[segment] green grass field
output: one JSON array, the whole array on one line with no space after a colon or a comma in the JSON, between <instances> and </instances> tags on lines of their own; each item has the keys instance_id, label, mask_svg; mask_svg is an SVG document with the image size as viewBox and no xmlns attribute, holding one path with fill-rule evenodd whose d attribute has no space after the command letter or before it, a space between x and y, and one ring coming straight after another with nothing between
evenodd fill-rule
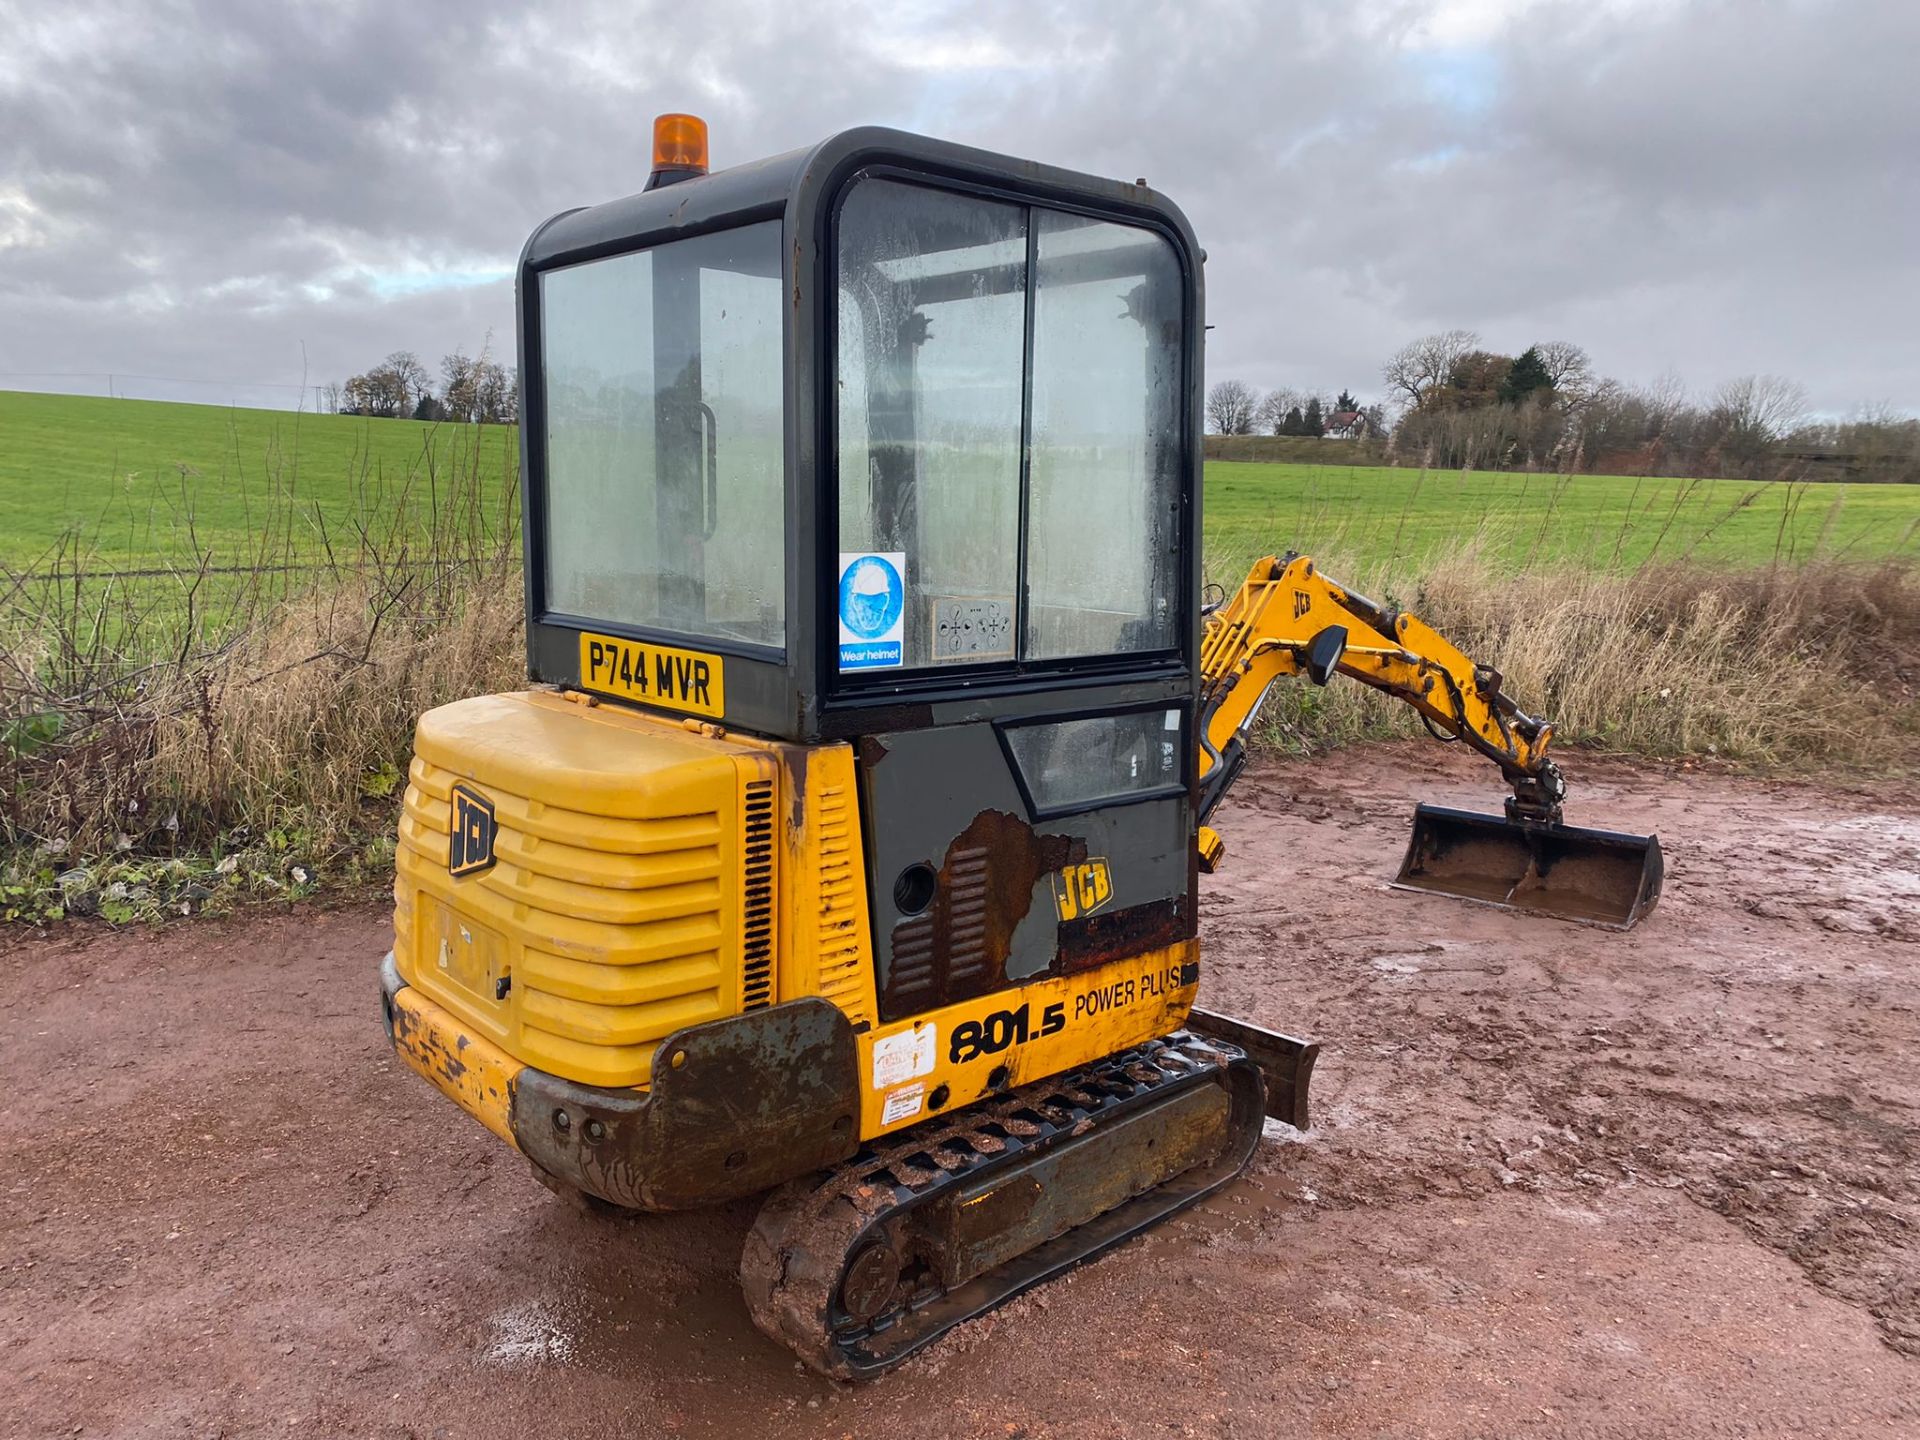
<instances>
[{"instance_id":1,"label":"green grass field","mask_svg":"<svg viewBox=\"0 0 1920 1440\"><path fill-rule=\"evenodd\" d=\"M267 558L317 554L328 540L348 534L356 517L390 523L397 515L423 519L457 471L503 481L517 466L517 439L511 427L478 427L126 400L0 392L0 566L37 567L64 536L79 540L88 570L134 570L208 555L215 566L260 563Z\"/></svg>"},{"instance_id":2,"label":"green grass field","mask_svg":"<svg viewBox=\"0 0 1920 1440\"><path fill-rule=\"evenodd\" d=\"M1590 569L1629 570L1650 561L1691 561L1722 567L1833 560L1873 561L1896 555L1920 558L1920 486L1853 484L1760 484L1745 481L1481 472L1218 462L1207 465L1205 520L1209 559L1216 569L1278 545L1364 563L1381 562L1417 569L1437 554L1475 547L1505 566L1573 562Z\"/></svg>"},{"instance_id":3,"label":"green grass field","mask_svg":"<svg viewBox=\"0 0 1920 1440\"><path fill-rule=\"evenodd\" d=\"M480 481L480 491L502 488L518 460L513 430L0 391L0 564L17 570L42 566L62 536L79 537L89 571L139 570L206 556L218 567L318 554L325 536L337 543L359 523L422 521L451 489L455 473ZM1216 462L1208 464L1205 512L1210 569L1219 576L1265 550L1302 549L1353 564L1419 565L1437 553L1474 545L1503 566L1567 560L1598 568L1629 569L1648 560L1691 560L1722 566L1920 555L1920 486L1804 485L1350 467Z\"/></svg>"}]
</instances>

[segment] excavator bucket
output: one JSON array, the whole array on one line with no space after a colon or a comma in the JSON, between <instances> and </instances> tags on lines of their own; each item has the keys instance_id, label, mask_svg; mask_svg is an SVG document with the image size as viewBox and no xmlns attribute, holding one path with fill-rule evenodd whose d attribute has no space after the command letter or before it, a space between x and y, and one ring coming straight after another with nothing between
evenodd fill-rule
<instances>
[{"instance_id":1,"label":"excavator bucket","mask_svg":"<svg viewBox=\"0 0 1920 1440\"><path fill-rule=\"evenodd\" d=\"M1416 806L1412 836L1395 887L1443 894L1610 928L1629 929L1655 906L1661 890L1665 866L1657 837L1557 825L1527 824L1495 816L1423 804Z\"/></svg>"}]
</instances>

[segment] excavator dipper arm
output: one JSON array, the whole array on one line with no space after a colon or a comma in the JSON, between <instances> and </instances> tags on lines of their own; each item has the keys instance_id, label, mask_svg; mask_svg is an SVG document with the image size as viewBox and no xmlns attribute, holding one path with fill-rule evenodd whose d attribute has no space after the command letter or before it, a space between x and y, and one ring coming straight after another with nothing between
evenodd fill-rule
<instances>
[{"instance_id":1,"label":"excavator dipper arm","mask_svg":"<svg viewBox=\"0 0 1920 1440\"><path fill-rule=\"evenodd\" d=\"M1409 612L1393 612L1331 580L1305 555L1257 561L1237 593L1208 616L1202 650L1202 819L1209 817L1239 767L1227 759L1229 752L1244 753L1244 738L1258 714L1269 686L1282 677L1302 674L1323 686L1335 671L1402 699L1420 713L1431 729L1462 739L1497 765L1516 793L1508 811L1516 818L1558 822L1564 784L1547 754L1553 727L1525 713L1502 691L1500 673L1471 659L1443 635Z\"/></svg>"},{"instance_id":2,"label":"excavator dipper arm","mask_svg":"<svg viewBox=\"0 0 1920 1440\"><path fill-rule=\"evenodd\" d=\"M1630 925L1651 906L1659 891L1662 861L1654 838L1574 829L1563 824L1564 777L1548 755L1554 727L1524 711L1503 690L1500 672L1475 661L1417 615L1388 609L1328 578L1308 556L1292 555L1258 560L1237 592L1206 615L1201 655L1199 852L1203 870L1216 869L1225 844L1207 823L1246 762L1246 739L1272 683L1299 674L1322 686L1337 672L1399 698L1416 710L1438 738L1463 741L1498 766L1511 791L1504 820L1421 806L1400 884L1608 924ZM1557 893L1578 880L1579 894Z\"/></svg>"}]
</instances>

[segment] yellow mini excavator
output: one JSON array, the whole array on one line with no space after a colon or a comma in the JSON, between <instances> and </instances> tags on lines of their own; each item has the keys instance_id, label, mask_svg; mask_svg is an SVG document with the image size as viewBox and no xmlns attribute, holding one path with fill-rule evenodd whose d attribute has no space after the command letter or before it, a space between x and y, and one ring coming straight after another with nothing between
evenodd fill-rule
<instances>
[{"instance_id":1,"label":"yellow mini excavator","mask_svg":"<svg viewBox=\"0 0 1920 1440\"><path fill-rule=\"evenodd\" d=\"M1269 1116L1304 1127L1316 1046L1198 1009L1197 879L1224 851L1209 822L1245 759L1245 736L1272 682L1340 673L1393 694L1497 764L1512 793L1501 818L1421 806L1399 884L1624 927L1655 903L1662 865L1654 840L1566 827L1549 726L1517 709L1500 680L1417 619L1352 594L1298 555L1261 559L1234 595L1201 603L1202 255L1181 212L1154 191L879 129L709 175L703 124L671 115L656 125L655 170L642 193L551 218L528 240L517 270L529 689L444 706L420 717L398 845L394 949L382 968L385 1024L404 1060L529 1161L545 1184L592 1207L671 1211L770 1191L746 1242L741 1279L755 1322L821 1372L851 1378L882 1372L950 1328L1208 1195L1242 1172Z\"/></svg>"}]
</instances>

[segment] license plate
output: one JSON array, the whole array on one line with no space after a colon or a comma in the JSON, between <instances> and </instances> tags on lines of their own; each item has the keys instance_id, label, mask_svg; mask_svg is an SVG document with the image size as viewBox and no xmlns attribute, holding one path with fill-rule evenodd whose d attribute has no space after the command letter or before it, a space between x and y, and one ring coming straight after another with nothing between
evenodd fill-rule
<instances>
[{"instance_id":1,"label":"license plate","mask_svg":"<svg viewBox=\"0 0 1920 1440\"><path fill-rule=\"evenodd\" d=\"M585 632L580 635L579 665L582 687L620 698L716 717L724 715L724 670L722 656Z\"/></svg>"}]
</instances>

